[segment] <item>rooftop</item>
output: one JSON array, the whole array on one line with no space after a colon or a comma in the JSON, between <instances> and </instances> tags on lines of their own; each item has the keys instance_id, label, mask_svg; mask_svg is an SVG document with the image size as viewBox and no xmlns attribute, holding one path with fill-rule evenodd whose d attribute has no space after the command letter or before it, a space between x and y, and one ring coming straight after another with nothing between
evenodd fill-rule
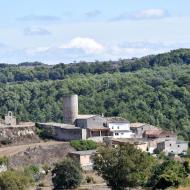
<instances>
[{"instance_id":1,"label":"rooftop","mask_svg":"<svg viewBox=\"0 0 190 190\"><path fill-rule=\"evenodd\" d=\"M88 150L86 151L76 151L70 152L70 154L83 155L91 155L97 152L95 151L97 150Z\"/></svg>"},{"instance_id":2,"label":"rooftop","mask_svg":"<svg viewBox=\"0 0 190 190\"><path fill-rule=\"evenodd\" d=\"M77 119L87 119L95 116L97 115L79 115L78 114Z\"/></svg>"},{"instance_id":3,"label":"rooftop","mask_svg":"<svg viewBox=\"0 0 190 190\"><path fill-rule=\"evenodd\" d=\"M73 125L61 123L50 122L48 123L38 123L41 125L45 125L51 127L51 126L63 128L68 129L80 129L74 126L76 125Z\"/></svg>"},{"instance_id":4,"label":"rooftop","mask_svg":"<svg viewBox=\"0 0 190 190\"><path fill-rule=\"evenodd\" d=\"M131 123L131 128L138 128L143 126L147 124L143 123Z\"/></svg>"},{"instance_id":5,"label":"rooftop","mask_svg":"<svg viewBox=\"0 0 190 190\"><path fill-rule=\"evenodd\" d=\"M107 117L106 116L107 122L112 123L129 123L129 121L124 118L120 117Z\"/></svg>"}]
</instances>

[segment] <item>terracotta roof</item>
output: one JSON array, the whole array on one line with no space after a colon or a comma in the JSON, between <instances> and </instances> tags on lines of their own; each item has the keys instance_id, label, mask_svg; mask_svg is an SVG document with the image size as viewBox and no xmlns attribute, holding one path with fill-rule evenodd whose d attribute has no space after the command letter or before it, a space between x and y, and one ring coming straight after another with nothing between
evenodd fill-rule
<instances>
[{"instance_id":1,"label":"terracotta roof","mask_svg":"<svg viewBox=\"0 0 190 190\"><path fill-rule=\"evenodd\" d=\"M159 138L163 137L172 136L172 137L177 135L173 132L160 129L155 129L153 130L148 130L144 132L144 136L145 135L150 138Z\"/></svg>"},{"instance_id":2,"label":"terracotta roof","mask_svg":"<svg viewBox=\"0 0 190 190\"><path fill-rule=\"evenodd\" d=\"M148 124L143 123L131 123L131 128L137 128L141 127Z\"/></svg>"}]
</instances>

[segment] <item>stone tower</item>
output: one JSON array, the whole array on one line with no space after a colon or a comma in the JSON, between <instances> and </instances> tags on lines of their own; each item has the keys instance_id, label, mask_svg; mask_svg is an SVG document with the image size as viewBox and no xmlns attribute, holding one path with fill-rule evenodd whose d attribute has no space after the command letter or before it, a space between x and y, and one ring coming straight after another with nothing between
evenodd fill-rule
<instances>
[{"instance_id":1,"label":"stone tower","mask_svg":"<svg viewBox=\"0 0 190 190\"><path fill-rule=\"evenodd\" d=\"M66 97L65 95L63 99L64 103L63 109L64 119L64 123L69 124L74 124L75 119L78 117L78 95L67 95Z\"/></svg>"}]
</instances>

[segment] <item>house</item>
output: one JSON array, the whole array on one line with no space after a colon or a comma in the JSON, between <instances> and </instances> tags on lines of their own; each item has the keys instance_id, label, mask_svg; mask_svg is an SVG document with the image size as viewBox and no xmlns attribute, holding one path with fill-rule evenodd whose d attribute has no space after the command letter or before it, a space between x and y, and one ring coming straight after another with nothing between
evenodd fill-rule
<instances>
[{"instance_id":1,"label":"house","mask_svg":"<svg viewBox=\"0 0 190 190\"><path fill-rule=\"evenodd\" d=\"M96 152L96 150L89 150L85 151L74 151L69 153L69 156L79 162L77 163L80 163L81 167L82 167L82 169L87 171L92 170L93 166L92 155L94 155Z\"/></svg>"},{"instance_id":2,"label":"house","mask_svg":"<svg viewBox=\"0 0 190 190\"><path fill-rule=\"evenodd\" d=\"M133 133L135 133L135 138L143 138L143 136L144 132L150 130L157 129L157 127L147 124L143 123L131 123L131 124L130 128Z\"/></svg>"},{"instance_id":3,"label":"house","mask_svg":"<svg viewBox=\"0 0 190 190\"><path fill-rule=\"evenodd\" d=\"M112 119L108 118L107 119L107 125L110 130L110 136L113 136L113 138L133 138L135 134L130 130L130 125L129 121L122 119L119 120L118 118L110 118Z\"/></svg>"},{"instance_id":4,"label":"house","mask_svg":"<svg viewBox=\"0 0 190 190\"><path fill-rule=\"evenodd\" d=\"M77 128L86 129L87 133L87 138L93 138L107 136L109 135L109 129L110 128L106 127L106 122L107 122L106 118L102 117L98 115L78 115L76 120L75 121L75 125Z\"/></svg>"},{"instance_id":5,"label":"house","mask_svg":"<svg viewBox=\"0 0 190 190\"><path fill-rule=\"evenodd\" d=\"M157 145L157 150L159 151L163 151L167 156L170 153L178 155L179 154L186 154L188 149L188 142L184 141L172 140L164 140L166 141L159 142Z\"/></svg>"}]
</instances>

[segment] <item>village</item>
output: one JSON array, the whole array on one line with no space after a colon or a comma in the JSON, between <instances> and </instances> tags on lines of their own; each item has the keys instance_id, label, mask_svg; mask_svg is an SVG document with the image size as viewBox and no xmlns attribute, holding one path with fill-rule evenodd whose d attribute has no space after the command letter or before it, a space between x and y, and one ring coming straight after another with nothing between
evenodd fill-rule
<instances>
[{"instance_id":1,"label":"village","mask_svg":"<svg viewBox=\"0 0 190 190\"><path fill-rule=\"evenodd\" d=\"M41 129L46 136L56 141L62 142L69 142L73 140L92 140L98 143L102 143L108 146L115 147L119 145L132 144L138 149L153 155L163 152L167 156L183 156L187 154L188 146L188 142L180 140L179 141L176 132L169 131L144 123L130 123L130 121L120 117L104 117L104 115L80 115L78 112L78 95L68 95L63 97L63 109L64 123L57 123L53 122L45 123L21 122L18 123L12 112L10 110L3 121L1 119L0 130L0 141L4 143L6 146L11 146L24 143L31 145L34 143L39 143L40 141L36 134L36 128ZM92 170L93 163L90 157L97 151L95 150L75 151L73 150L67 153L72 157L77 158L84 170ZM0 152L1 154L1 147Z\"/></svg>"}]
</instances>

